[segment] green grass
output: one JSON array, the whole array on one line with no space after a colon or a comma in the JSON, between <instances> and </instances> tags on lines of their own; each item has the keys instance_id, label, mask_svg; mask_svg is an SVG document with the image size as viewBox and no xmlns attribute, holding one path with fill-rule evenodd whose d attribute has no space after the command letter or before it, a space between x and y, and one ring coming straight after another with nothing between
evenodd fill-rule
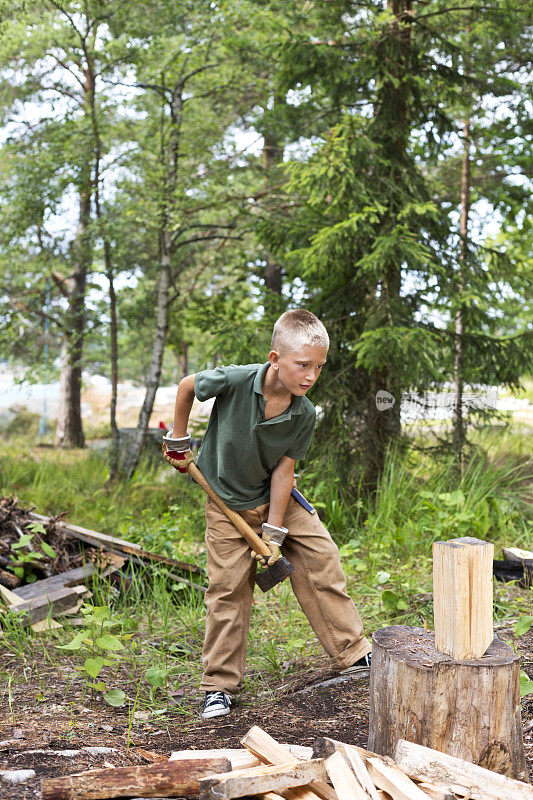
<instances>
[{"instance_id":1,"label":"green grass","mask_svg":"<svg viewBox=\"0 0 533 800\"><path fill-rule=\"evenodd\" d=\"M299 487L317 506L340 547L349 589L365 622L368 634L387 624L432 625L431 547L434 540L472 535L495 542L497 552L502 545L531 546L531 521L527 519L533 477L527 432L503 430L481 433L469 452L463 476L458 480L451 458L420 451L390 455L378 492L372 497L348 496L338 481L333 464L319 472L310 465L304 473ZM200 490L165 465L154 471L143 465L131 483L121 482L106 489L107 468L102 455L93 452L31 449L26 439L18 437L0 443L0 494L16 494L21 504L32 505L41 513L55 514L68 509L71 522L143 543L145 547L203 564L205 560L203 498ZM120 631L131 636L116 674L104 674L109 686L117 685L127 693L129 713L145 709L162 721L176 718L184 724L193 712L201 674L201 652L205 622L203 595L174 581L165 568L151 567L145 573L133 572L130 592L119 595L104 578L94 586L92 604L109 606ZM322 651L292 593L289 583L285 582L266 595L256 592L249 642L245 702L250 702L259 691L270 697L274 687L299 670L315 665ZM46 658L48 662L75 665L77 656L53 648L54 637L48 636L46 644L13 621L4 624L3 644L27 672L17 672L17 681L35 672L35 665ZM515 619L526 611L528 599L508 586L495 583L495 620ZM175 706L166 690L182 687L186 697ZM61 631L54 641L65 644L77 631ZM74 680L67 690L73 694L84 690ZM9 703L11 685L3 681L5 702Z\"/></svg>"}]
</instances>

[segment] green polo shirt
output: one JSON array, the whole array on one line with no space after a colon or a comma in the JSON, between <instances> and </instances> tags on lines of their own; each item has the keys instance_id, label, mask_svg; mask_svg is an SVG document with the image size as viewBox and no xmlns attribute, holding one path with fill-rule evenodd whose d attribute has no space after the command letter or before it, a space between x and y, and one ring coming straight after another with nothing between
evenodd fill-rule
<instances>
[{"instance_id":1,"label":"green polo shirt","mask_svg":"<svg viewBox=\"0 0 533 800\"><path fill-rule=\"evenodd\" d=\"M215 491L232 509L241 510L253 508L269 501L271 474L278 460L285 455L296 460L305 458L315 425L316 414L313 404L305 397L293 397L291 404L285 412L267 420L264 415L266 400L262 392L262 382L269 366L269 362L242 366L232 365L199 372L195 377L195 395L200 402L215 396L215 401L196 464Z\"/></svg>"}]
</instances>

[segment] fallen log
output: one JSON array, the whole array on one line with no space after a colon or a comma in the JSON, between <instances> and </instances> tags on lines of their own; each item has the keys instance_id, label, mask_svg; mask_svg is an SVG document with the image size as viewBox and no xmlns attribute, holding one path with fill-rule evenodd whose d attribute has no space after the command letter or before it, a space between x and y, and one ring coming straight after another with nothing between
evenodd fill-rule
<instances>
[{"instance_id":1,"label":"fallen log","mask_svg":"<svg viewBox=\"0 0 533 800\"><path fill-rule=\"evenodd\" d=\"M200 779L200 800L229 800L246 796L267 793L306 785L316 779L327 780L327 774L323 759L317 759L288 764L269 766L262 765L258 767L233 771L223 775L214 775Z\"/></svg>"},{"instance_id":2,"label":"fallen log","mask_svg":"<svg viewBox=\"0 0 533 800\"><path fill-rule=\"evenodd\" d=\"M199 780L209 774L229 772L231 768L230 762L226 759L207 758L160 763L143 766L130 766L111 769L91 770L72 775L41 780L41 791L43 800L100 800L104 798L134 797L142 796L146 798L166 797L196 797L199 792Z\"/></svg>"},{"instance_id":3,"label":"fallen log","mask_svg":"<svg viewBox=\"0 0 533 800\"><path fill-rule=\"evenodd\" d=\"M409 775L420 780L447 784L451 788L455 785L463 787L470 792L473 800L533 800L533 788L530 784L510 778L450 755L401 739L396 746L394 757L398 765Z\"/></svg>"},{"instance_id":4,"label":"fallen log","mask_svg":"<svg viewBox=\"0 0 533 800\"><path fill-rule=\"evenodd\" d=\"M263 762L274 765L287 764L298 764L301 760L259 727L254 725L245 735L241 741L243 745ZM285 796L290 800L316 800L317 796L323 800L337 800L336 792L324 781L316 780L307 786L287 790Z\"/></svg>"},{"instance_id":5,"label":"fallen log","mask_svg":"<svg viewBox=\"0 0 533 800\"><path fill-rule=\"evenodd\" d=\"M140 545L63 521L54 521L53 517L47 517L30 511L30 518L41 523L45 526L53 522L57 530L94 546L103 547L119 555L135 556L141 559L164 564L180 570L204 576L204 570L196 565L180 561L164 555L144 550Z\"/></svg>"}]
</instances>

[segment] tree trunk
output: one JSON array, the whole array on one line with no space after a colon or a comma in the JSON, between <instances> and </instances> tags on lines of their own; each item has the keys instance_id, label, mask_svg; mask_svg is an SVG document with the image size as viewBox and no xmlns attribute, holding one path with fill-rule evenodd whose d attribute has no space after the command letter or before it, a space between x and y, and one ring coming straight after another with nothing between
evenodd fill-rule
<instances>
[{"instance_id":1,"label":"tree trunk","mask_svg":"<svg viewBox=\"0 0 533 800\"><path fill-rule=\"evenodd\" d=\"M102 143L96 108L94 87L95 83L93 79L92 84L93 89L88 98L95 146L95 165L94 186L95 212L98 225L98 232L103 244L105 271L109 287L110 325L110 355L111 377L110 422L112 441L109 457L109 483L114 482L118 475L119 466L120 446L119 433L116 420L118 381L118 357L116 295L114 285L114 277L110 243L105 230L105 226L101 208L100 181L100 171L102 152Z\"/></svg>"},{"instance_id":2,"label":"tree trunk","mask_svg":"<svg viewBox=\"0 0 533 800\"><path fill-rule=\"evenodd\" d=\"M398 74L399 81L385 80L377 97L374 123L377 133L377 138L381 140L383 153L389 162L394 165L393 182L402 185L401 171L405 168L406 151L409 129L406 89L402 76L407 69L406 49L410 46L410 27L406 20L412 12L412 0L387 0L388 10L396 17L390 26L389 35L394 43L390 64ZM370 489L375 489L382 473L387 452L391 443L401 436L401 421L400 414L402 387L397 377L395 365L390 361L384 363L370 374L368 383L366 424L365 485ZM384 265L383 277L375 290L375 302L379 312L377 326L397 326L401 287L401 265L392 261ZM383 223L387 225L390 219L395 220L400 207L398 199L393 195ZM397 122L392 130L389 121L391 113Z\"/></svg>"},{"instance_id":3,"label":"tree trunk","mask_svg":"<svg viewBox=\"0 0 533 800\"><path fill-rule=\"evenodd\" d=\"M183 340L182 345L182 351L178 357L178 362L180 370L180 378L186 377L189 373L189 369L188 354L189 347L187 342Z\"/></svg>"},{"instance_id":4,"label":"tree trunk","mask_svg":"<svg viewBox=\"0 0 533 800\"><path fill-rule=\"evenodd\" d=\"M84 438L81 413L81 394L82 356L85 321L85 302L86 280L91 261L91 247L89 230L91 201L90 170L86 166L85 179L80 192L80 205L78 229L72 248L72 255L74 262L74 269L65 287L68 293L69 306L67 316L66 334L63 342L62 353L62 365L60 383L60 396L57 425L55 435L55 446L67 448L84 446Z\"/></svg>"},{"instance_id":5,"label":"tree trunk","mask_svg":"<svg viewBox=\"0 0 533 800\"><path fill-rule=\"evenodd\" d=\"M167 146L161 129L160 156L162 165L166 166L166 175L161 188L162 193L161 202L162 209L159 236L160 263L158 276L156 333L153 346L146 391L130 453L127 459L127 476L131 479L138 465L159 384L168 327L169 296L171 279L171 268L172 256L175 251L172 232L169 227L168 206L172 200L177 181L180 152L180 132L183 108L183 92L184 84L178 82L173 89L170 107L170 117L171 123L169 141ZM162 100L162 116L164 113L164 100Z\"/></svg>"},{"instance_id":6,"label":"tree trunk","mask_svg":"<svg viewBox=\"0 0 533 800\"><path fill-rule=\"evenodd\" d=\"M283 160L284 147L281 141L281 137L272 130L264 131L264 141L262 153L262 160L265 173L265 185L267 190L270 190L272 175L276 168ZM282 284L282 271L281 266L276 260L271 253L267 252L264 271L265 287L271 292L281 296ZM266 303L268 306L268 297Z\"/></svg>"},{"instance_id":7,"label":"tree trunk","mask_svg":"<svg viewBox=\"0 0 533 800\"><path fill-rule=\"evenodd\" d=\"M383 755L394 756L397 742L402 739L441 751L502 774L524 781L528 781L523 746L520 711L520 657L499 639L494 639L483 658L457 661L435 649L435 634L420 627L393 626L376 632L373 638L368 749Z\"/></svg>"},{"instance_id":8,"label":"tree trunk","mask_svg":"<svg viewBox=\"0 0 533 800\"><path fill-rule=\"evenodd\" d=\"M463 375L464 353L464 309L460 301L455 320L454 369L455 399L453 421L453 446L457 470L461 475L463 470L463 453L465 438L463 411L463 398L464 380ZM470 144L470 119L464 123L463 134L463 148L461 180L460 255L461 264L465 268L468 256L468 228L470 205L470 162L469 158ZM461 268L459 272L458 290L459 302L464 286L464 278Z\"/></svg>"},{"instance_id":9,"label":"tree trunk","mask_svg":"<svg viewBox=\"0 0 533 800\"><path fill-rule=\"evenodd\" d=\"M90 233L92 184L91 180L92 152L82 152L84 159L80 172L79 191L79 220L76 236L71 250L74 267L70 277L64 286L68 293L69 305L67 316L66 334L62 350L62 367L60 383L60 399L55 437L55 446L67 448L85 446L81 413L81 385L83 344L85 328L85 296L87 275L90 269L92 260L92 246ZM95 75L90 54L84 43L86 60L84 67L83 100L86 120L91 121L91 105L94 105Z\"/></svg>"},{"instance_id":10,"label":"tree trunk","mask_svg":"<svg viewBox=\"0 0 533 800\"><path fill-rule=\"evenodd\" d=\"M170 280L170 255L168 251L169 241L169 234L165 233L163 237L165 245L162 255L158 279L156 333L153 347L146 392L131 450L127 462L127 474L128 478L132 477L137 467L151 416L157 390L159 386L165 344L168 327L168 315Z\"/></svg>"}]
</instances>

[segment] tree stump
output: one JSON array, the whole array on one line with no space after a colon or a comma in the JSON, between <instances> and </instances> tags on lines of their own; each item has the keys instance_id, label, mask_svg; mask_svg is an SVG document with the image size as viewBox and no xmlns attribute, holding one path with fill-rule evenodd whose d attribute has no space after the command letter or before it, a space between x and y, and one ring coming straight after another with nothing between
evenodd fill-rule
<instances>
[{"instance_id":1,"label":"tree stump","mask_svg":"<svg viewBox=\"0 0 533 800\"><path fill-rule=\"evenodd\" d=\"M372 668L370 683L370 712L368 749L383 755L393 756L398 739L403 739L441 751L510 777L527 782L528 778L522 739L519 682L519 656L500 640L495 638L482 658L458 661L435 649L435 633L422 628L392 625L373 634Z\"/></svg>"}]
</instances>

